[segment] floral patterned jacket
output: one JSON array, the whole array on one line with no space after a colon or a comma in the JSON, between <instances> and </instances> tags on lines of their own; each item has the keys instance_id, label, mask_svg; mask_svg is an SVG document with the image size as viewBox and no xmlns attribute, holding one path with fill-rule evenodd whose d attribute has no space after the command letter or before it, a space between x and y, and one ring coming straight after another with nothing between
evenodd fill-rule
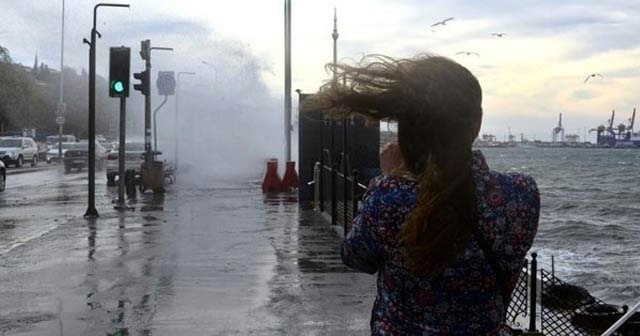
<instances>
[{"instance_id":1,"label":"floral patterned jacket","mask_svg":"<svg viewBox=\"0 0 640 336\"><path fill-rule=\"evenodd\" d=\"M416 203L416 182L408 178L381 175L374 179L364 197L362 207L342 245L342 260L347 266L372 274L377 273L377 294L370 322L372 335L511 335L510 331L501 323L506 312L503 302L503 288L498 284L496 274L476 240L472 238L463 253L439 277L413 276L408 270L402 247L397 238L401 225ZM489 170L482 153L476 150L473 154L473 174L476 196L478 220L478 231L491 246L500 267L508 276L510 293L514 287L526 254L532 244L538 225L540 200L536 183L532 178L521 174L504 174Z\"/></svg>"}]
</instances>

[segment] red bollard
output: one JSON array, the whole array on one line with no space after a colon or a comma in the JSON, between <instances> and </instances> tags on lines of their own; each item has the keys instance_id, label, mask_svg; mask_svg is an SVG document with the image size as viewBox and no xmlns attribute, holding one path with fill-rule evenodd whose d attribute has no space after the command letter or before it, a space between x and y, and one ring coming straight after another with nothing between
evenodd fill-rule
<instances>
[{"instance_id":1,"label":"red bollard","mask_svg":"<svg viewBox=\"0 0 640 336\"><path fill-rule=\"evenodd\" d=\"M286 168L284 176L282 181L282 185L281 190L283 191L287 191L298 188L299 184L299 180L298 175L295 169L295 161L287 161L286 164Z\"/></svg>"},{"instance_id":2,"label":"red bollard","mask_svg":"<svg viewBox=\"0 0 640 336\"><path fill-rule=\"evenodd\" d=\"M263 193L272 192L280 192L282 183L279 175L278 174L278 163L277 159L270 159L267 163L267 171L264 178L262 186Z\"/></svg>"}]
</instances>

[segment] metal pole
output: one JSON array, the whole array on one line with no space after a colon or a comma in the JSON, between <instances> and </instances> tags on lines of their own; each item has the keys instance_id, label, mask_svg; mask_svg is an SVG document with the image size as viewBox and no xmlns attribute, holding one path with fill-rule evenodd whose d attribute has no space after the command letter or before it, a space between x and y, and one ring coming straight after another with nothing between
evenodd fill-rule
<instances>
[{"instance_id":1,"label":"metal pole","mask_svg":"<svg viewBox=\"0 0 640 336\"><path fill-rule=\"evenodd\" d=\"M88 140L88 161L89 159L88 166L88 207L84 215L86 218L93 218L100 217L95 206L95 78L96 36L96 14L99 5L94 6L94 23L91 32L91 38L90 55L89 59L90 63L89 68L89 108L88 129L89 133Z\"/></svg>"},{"instance_id":2,"label":"metal pole","mask_svg":"<svg viewBox=\"0 0 640 336\"><path fill-rule=\"evenodd\" d=\"M178 135L179 123L178 115L179 101L179 91L180 89L179 85L180 75L184 73L180 72L177 75L175 93L175 97L174 120L174 154L175 168L177 171L178 165Z\"/></svg>"},{"instance_id":3,"label":"metal pole","mask_svg":"<svg viewBox=\"0 0 640 336\"><path fill-rule=\"evenodd\" d=\"M316 162L314 166L314 171L313 169L314 177L314 210L318 211L319 210L320 210L319 204L320 192L320 180L321 168L321 164L320 162Z\"/></svg>"},{"instance_id":4,"label":"metal pole","mask_svg":"<svg viewBox=\"0 0 640 336\"><path fill-rule=\"evenodd\" d=\"M151 147L151 96L151 50L165 50L172 51L174 48L158 47L151 47L150 40L147 40L142 42L148 46L148 51L146 55L145 64L145 68L149 75L149 94L145 96L145 171L146 169L145 176L150 176L153 165L154 158L154 154ZM143 179L143 184L145 183L145 179Z\"/></svg>"},{"instance_id":5,"label":"metal pole","mask_svg":"<svg viewBox=\"0 0 640 336\"><path fill-rule=\"evenodd\" d=\"M154 110L153 117L153 124L154 144L154 152L156 152L158 151L157 142L157 134L156 117L157 113L163 106L167 101L168 100L168 96L166 94L165 97L161 104Z\"/></svg>"},{"instance_id":6,"label":"metal pole","mask_svg":"<svg viewBox=\"0 0 640 336\"><path fill-rule=\"evenodd\" d=\"M285 119L285 162L291 161L291 83L291 0L285 0Z\"/></svg>"},{"instance_id":7,"label":"metal pole","mask_svg":"<svg viewBox=\"0 0 640 336\"><path fill-rule=\"evenodd\" d=\"M64 111L63 85L64 81L64 26L65 14L65 0L62 0L62 7L61 30L61 48L60 71L59 106L59 116L62 116ZM58 154L59 162L62 162L62 143L63 123L59 123L58 128Z\"/></svg>"},{"instance_id":8,"label":"metal pole","mask_svg":"<svg viewBox=\"0 0 640 336\"><path fill-rule=\"evenodd\" d=\"M343 185L343 190L344 206L343 213L345 224L347 221L347 217L348 211L347 207L348 197L348 165L347 158L348 160L347 151L347 126L346 128L347 119L343 117L343 154L342 158L343 162L342 162L344 178Z\"/></svg>"},{"instance_id":9,"label":"metal pole","mask_svg":"<svg viewBox=\"0 0 640 336\"><path fill-rule=\"evenodd\" d=\"M324 191L325 185L324 186L325 181L324 177L325 171L324 165L325 161L324 158L325 154L324 149L325 151L324 144L324 138L325 126L323 121L321 128L320 135L320 141L321 145L319 155L320 153L320 177L319 175L320 192L319 196L320 200L319 208L322 213L325 209L324 197L325 197Z\"/></svg>"},{"instance_id":10,"label":"metal pole","mask_svg":"<svg viewBox=\"0 0 640 336\"><path fill-rule=\"evenodd\" d=\"M616 331L630 318L634 315L636 311L640 310L640 301L633 306L617 321L603 333L602 332L601 336L610 336Z\"/></svg>"},{"instance_id":11,"label":"metal pole","mask_svg":"<svg viewBox=\"0 0 640 336\"><path fill-rule=\"evenodd\" d=\"M332 225L337 225L337 208L336 189L336 185L337 173L338 169L337 164L332 164L331 177L331 221Z\"/></svg>"},{"instance_id":12,"label":"metal pole","mask_svg":"<svg viewBox=\"0 0 640 336\"><path fill-rule=\"evenodd\" d=\"M537 253L531 253L532 259L531 264L530 285L531 283L530 290L530 311L529 332L536 332L536 308L537 286Z\"/></svg>"},{"instance_id":13,"label":"metal pole","mask_svg":"<svg viewBox=\"0 0 640 336\"><path fill-rule=\"evenodd\" d=\"M89 193L88 198L88 207L84 215L87 218L97 218L99 215L95 206L95 94L96 42L97 33L96 26L98 8L102 6L113 7L129 7L129 4L101 4L94 5L93 25L91 32L89 67L89 113L88 128L89 132L88 155L89 159L88 166L88 189Z\"/></svg>"},{"instance_id":14,"label":"metal pole","mask_svg":"<svg viewBox=\"0 0 640 336\"><path fill-rule=\"evenodd\" d=\"M356 196L356 191L358 187L358 180L359 174L358 172L355 168L352 172L353 181L352 188L352 217L355 218L357 214L358 208L358 200ZM346 231L345 234L346 236Z\"/></svg>"},{"instance_id":15,"label":"metal pole","mask_svg":"<svg viewBox=\"0 0 640 336\"><path fill-rule=\"evenodd\" d=\"M126 130L126 97L122 96L120 98L120 113L119 136L118 167L119 174L118 193L118 202L120 205L124 205L125 199L124 200L125 188L125 162Z\"/></svg>"},{"instance_id":16,"label":"metal pole","mask_svg":"<svg viewBox=\"0 0 640 336\"><path fill-rule=\"evenodd\" d=\"M153 163L153 158L151 144L151 79L151 53L149 49L145 62L145 69L149 75L149 94L145 96L145 116L144 120L145 136L145 176L150 176ZM146 40L147 45L150 45L150 40ZM144 184L146 179L143 179L142 183Z\"/></svg>"}]
</instances>

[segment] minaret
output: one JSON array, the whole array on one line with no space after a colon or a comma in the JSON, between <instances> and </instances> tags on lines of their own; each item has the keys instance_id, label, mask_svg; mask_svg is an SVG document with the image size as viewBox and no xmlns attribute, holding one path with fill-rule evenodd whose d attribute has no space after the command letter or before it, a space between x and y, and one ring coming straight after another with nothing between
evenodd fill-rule
<instances>
[{"instance_id":1,"label":"minaret","mask_svg":"<svg viewBox=\"0 0 640 336\"><path fill-rule=\"evenodd\" d=\"M34 67L33 65L32 73L33 75L37 75L38 73L38 54L36 50L35 58Z\"/></svg>"},{"instance_id":2,"label":"minaret","mask_svg":"<svg viewBox=\"0 0 640 336\"><path fill-rule=\"evenodd\" d=\"M337 28L337 10L334 6L334 26L332 34L333 44L333 54L334 74L334 80L337 80L337 73L335 67L337 64L337 40L339 36Z\"/></svg>"}]
</instances>

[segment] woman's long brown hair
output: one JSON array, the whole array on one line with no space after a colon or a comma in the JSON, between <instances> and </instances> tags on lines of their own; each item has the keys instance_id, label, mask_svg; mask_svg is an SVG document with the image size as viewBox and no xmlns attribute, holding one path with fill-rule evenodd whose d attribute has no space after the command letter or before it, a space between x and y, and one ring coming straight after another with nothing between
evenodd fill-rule
<instances>
[{"instance_id":1,"label":"woman's long brown hair","mask_svg":"<svg viewBox=\"0 0 640 336\"><path fill-rule=\"evenodd\" d=\"M453 262L463 251L471 236L475 207L473 182L471 168L472 159L471 146L476 137L482 116L481 102L482 98L481 88L477 80L466 68L447 58L434 56L419 56L412 59L397 60L381 55L366 56L359 65L333 64L326 65L340 80L327 82L313 100L308 100L301 110L328 109L334 114L356 113L378 120L393 120L398 122L398 141L407 170L416 177L418 185L417 204L403 224L399 239L405 248L408 266L415 275L437 275Z\"/></svg>"}]
</instances>

